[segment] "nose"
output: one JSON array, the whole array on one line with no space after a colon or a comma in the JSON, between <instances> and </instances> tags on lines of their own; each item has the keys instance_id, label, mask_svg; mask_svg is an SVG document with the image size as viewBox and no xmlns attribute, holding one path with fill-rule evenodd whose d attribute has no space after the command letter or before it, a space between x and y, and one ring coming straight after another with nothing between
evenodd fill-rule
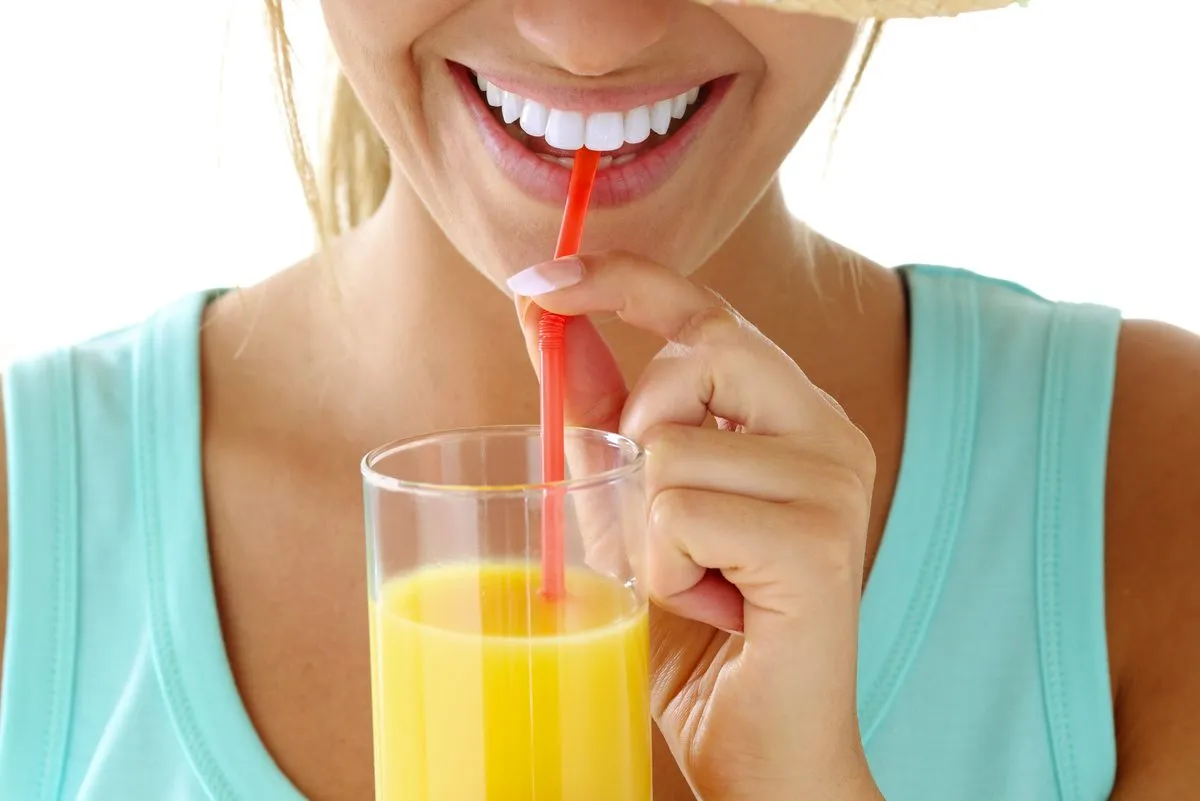
<instances>
[{"instance_id":1,"label":"nose","mask_svg":"<svg viewBox=\"0 0 1200 801\"><path fill-rule=\"evenodd\" d=\"M666 36L680 0L515 0L514 11L516 26L521 35L551 58L563 70L582 76L599 76L617 71L634 63L640 55Z\"/></svg>"}]
</instances>

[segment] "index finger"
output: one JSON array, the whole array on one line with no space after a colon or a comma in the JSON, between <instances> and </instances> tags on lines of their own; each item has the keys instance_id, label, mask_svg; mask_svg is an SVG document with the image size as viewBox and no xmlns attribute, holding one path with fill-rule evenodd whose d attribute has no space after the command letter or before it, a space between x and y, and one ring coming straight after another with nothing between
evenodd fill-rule
<instances>
[{"instance_id":1,"label":"index finger","mask_svg":"<svg viewBox=\"0 0 1200 801\"><path fill-rule=\"evenodd\" d=\"M695 343L685 341L691 322L708 310L726 307L724 301L715 294L697 285L669 268L626 253L611 253L571 256L531 268L511 278L508 286L520 295L526 284L545 291L536 294L537 307L565 316L599 313L614 313L627 323L655 334L666 340L687 345ZM543 274L579 275L578 283L557 287L538 278ZM563 269L574 263L575 269Z\"/></svg>"},{"instance_id":2,"label":"index finger","mask_svg":"<svg viewBox=\"0 0 1200 801\"><path fill-rule=\"evenodd\" d=\"M642 375L634 392L639 402L627 401L621 429L636 435L659 421L699 425L707 413L748 426L756 433L787 434L826 420L829 406L794 361L716 295L669 268L631 254L609 253L575 257L573 270L562 260L533 268L510 279L510 288L520 294L523 285L539 293L526 311L525 326L529 331L537 321L529 316L540 308L568 316L612 312L628 323L679 346L678 350L663 350ZM565 279L553 284L541 276Z\"/></svg>"}]
</instances>

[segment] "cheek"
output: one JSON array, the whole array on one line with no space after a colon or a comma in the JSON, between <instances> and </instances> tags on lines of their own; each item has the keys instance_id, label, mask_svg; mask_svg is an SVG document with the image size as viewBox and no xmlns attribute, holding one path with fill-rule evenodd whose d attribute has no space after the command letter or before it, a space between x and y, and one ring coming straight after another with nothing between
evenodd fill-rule
<instances>
[{"instance_id":1,"label":"cheek","mask_svg":"<svg viewBox=\"0 0 1200 801\"><path fill-rule=\"evenodd\" d=\"M465 4L465 0L350 0L321 0L322 10L331 35L342 59L354 58L353 48L377 55L395 55L409 50L415 41Z\"/></svg>"},{"instance_id":2,"label":"cheek","mask_svg":"<svg viewBox=\"0 0 1200 801\"><path fill-rule=\"evenodd\" d=\"M799 138L822 106L845 68L857 35L857 28L852 23L807 15L776 12L772 14L756 14L751 17L752 23L740 27L741 32L759 52L763 61L764 74L756 104L756 121L764 130L781 137ZM763 17L774 17L775 25L768 25Z\"/></svg>"},{"instance_id":3,"label":"cheek","mask_svg":"<svg viewBox=\"0 0 1200 801\"><path fill-rule=\"evenodd\" d=\"M461 8L468 0L322 0L322 9L328 32L343 72L353 87L368 115L395 152L421 151L425 143L415 112L423 107L416 52L441 22Z\"/></svg>"}]
</instances>

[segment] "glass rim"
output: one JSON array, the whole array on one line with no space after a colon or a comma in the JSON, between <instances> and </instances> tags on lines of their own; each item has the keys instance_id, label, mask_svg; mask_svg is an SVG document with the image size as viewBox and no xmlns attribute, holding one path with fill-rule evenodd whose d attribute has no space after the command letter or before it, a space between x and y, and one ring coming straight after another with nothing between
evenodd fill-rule
<instances>
[{"instance_id":1,"label":"glass rim","mask_svg":"<svg viewBox=\"0 0 1200 801\"><path fill-rule=\"evenodd\" d=\"M389 492L442 496L484 496L492 498L518 498L554 490L569 492L604 486L637 473L645 463L645 450L631 439L620 434L586 427L567 426L568 437L572 432L612 444L631 455L628 462L593 474L559 481L502 485L451 484L403 479L381 473L374 467L380 460L404 450L448 440L464 438L469 435L533 435L540 438L541 426L517 424L469 427L426 433L396 440L372 449L361 459L360 468L365 484L372 489Z\"/></svg>"}]
</instances>

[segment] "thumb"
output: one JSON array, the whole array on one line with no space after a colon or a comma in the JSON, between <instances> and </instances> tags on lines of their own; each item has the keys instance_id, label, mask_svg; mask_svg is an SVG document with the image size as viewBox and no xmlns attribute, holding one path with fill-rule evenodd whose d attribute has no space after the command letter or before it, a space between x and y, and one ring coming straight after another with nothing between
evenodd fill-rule
<instances>
[{"instance_id":1,"label":"thumb","mask_svg":"<svg viewBox=\"0 0 1200 801\"><path fill-rule=\"evenodd\" d=\"M628 396L628 390L614 355L593 323L584 316L567 318L564 336L564 418L568 425L598 429L613 432L618 430L622 411ZM541 355L538 348L538 326L543 310L526 297L516 296L516 303L528 354L540 378Z\"/></svg>"}]
</instances>

